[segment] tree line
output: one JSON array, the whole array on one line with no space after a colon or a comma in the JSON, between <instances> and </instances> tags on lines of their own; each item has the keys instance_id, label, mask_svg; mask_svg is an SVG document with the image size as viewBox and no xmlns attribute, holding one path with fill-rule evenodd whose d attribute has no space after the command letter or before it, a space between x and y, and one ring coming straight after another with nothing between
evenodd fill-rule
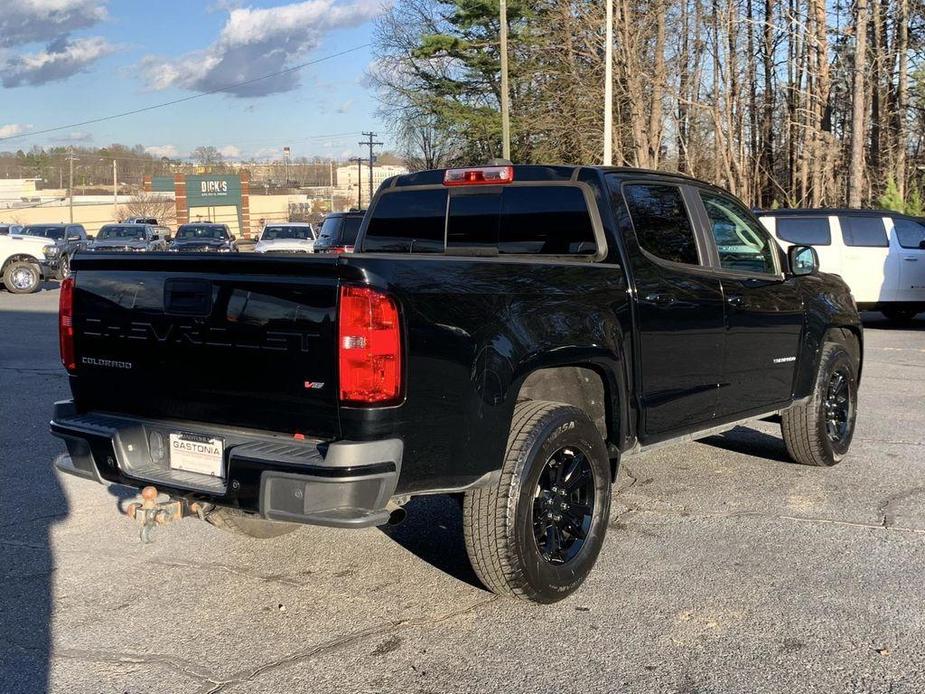
<instances>
[{"instance_id":1,"label":"tree line","mask_svg":"<svg viewBox=\"0 0 925 694\"><path fill-rule=\"evenodd\" d=\"M757 207L886 206L921 215L925 176L925 0L678 0L614 0L614 156L617 165L680 171L722 185ZM420 168L484 161L501 153L500 97L499 0L398 0L378 21L375 32L376 59L369 75L378 92L382 113L398 136L410 165ZM508 0L512 156L516 163L600 163L603 149L605 3L601 0Z\"/></svg>"}]
</instances>

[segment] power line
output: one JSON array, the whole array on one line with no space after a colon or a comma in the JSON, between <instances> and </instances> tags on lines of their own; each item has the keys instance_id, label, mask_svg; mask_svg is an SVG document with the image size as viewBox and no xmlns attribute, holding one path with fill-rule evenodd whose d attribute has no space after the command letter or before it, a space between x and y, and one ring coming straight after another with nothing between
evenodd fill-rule
<instances>
[{"instance_id":1,"label":"power line","mask_svg":"<svg viewBox=\"0 0 925 694\"><path fill-rule=\"evenodd\" d=\"M369 47L371 43L366 43L339 52L268 74L251 79L225 85L204 92L124 112L96 118L76 123L15 135L0 138L0 141L6 141L39 135L98 123L158 109L211 95L289 73Z\"/></svg>"}]
</instances>

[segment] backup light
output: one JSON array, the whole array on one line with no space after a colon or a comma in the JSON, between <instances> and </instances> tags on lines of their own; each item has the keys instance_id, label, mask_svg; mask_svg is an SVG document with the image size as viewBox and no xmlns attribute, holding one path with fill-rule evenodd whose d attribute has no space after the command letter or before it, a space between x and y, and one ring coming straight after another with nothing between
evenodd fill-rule
<instances>
[{"instance_id":1,"label":"backup light","mask_svg":"<svg viewBox=\"0 0 925 694\"><path fill-rule=\"evenodd\" d=\"M445 170L444 186L481 185L494 185L511 183L514 179L514 166L487 166L483 167L452 169Z\"/></svg>"}]
</instances>

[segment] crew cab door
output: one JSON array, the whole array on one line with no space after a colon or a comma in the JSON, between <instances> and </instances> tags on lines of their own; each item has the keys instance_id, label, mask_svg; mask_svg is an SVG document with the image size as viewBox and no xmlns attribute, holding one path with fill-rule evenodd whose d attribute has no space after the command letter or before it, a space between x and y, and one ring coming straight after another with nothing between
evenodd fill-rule
<instances>
[{"instance_id":1,"label":"crew cab door","mask_svg":"<svg viewBox=\"0 0 925 694\"><path fill-rule=\"evenodd\" d=\"M644 443L656 441L697 428L714 418L718 386L722 378L724 332L723 297L720 279L707 268L709 257L696 233L682 186L660 180L624 181L612 174L608 179L632 271L636 297L636 324L638 336L636 362L637 389L640 408L639 436Z\"/></svg>"},{"instance_id":2,"label":"crew cab door","mask_svg":"<svg viewBox=\"0 0 925 694\"><path fill-rule=\"evenodd\" d=\"M711 263L722 284L725 307L725 333L723 379L718 393L717 418L727 419L768 410L791 399L794 373L799 352L804 312L796 278L785 278L782 254L772 237L744 206L732 197L716 189L695 188L698 210L710 248Z\"/></svg>"}]
</instances>

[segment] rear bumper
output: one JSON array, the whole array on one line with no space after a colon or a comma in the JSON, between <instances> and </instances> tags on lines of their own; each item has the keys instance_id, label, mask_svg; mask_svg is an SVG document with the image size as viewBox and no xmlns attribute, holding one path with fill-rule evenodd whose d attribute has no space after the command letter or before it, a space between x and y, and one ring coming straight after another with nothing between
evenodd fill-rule
<instances>
[{"instance_id":1,"label":"rear bumper","mask_svg":"<svg viewBox=\"0 0 925 694\"><path fill-rule=\"evenodd\" d=\"M101 413L77 414L72 401L56 402L50 432L65 442L69 455L59 457L55 464L63 472L99 482L139 487L151 484L170 494L255 513L270 520L340 527L367 527L385 524L390 514L385 507L394 493L400 473L403 444L400 439L360 442L298 441L261 432L186 421L144 420ZM155 431L163 433L175 431L219 437L224 441L224 478L171 469L167 461L156 462L149 449L149 435Z\"/></svg>"}]
</instances>

